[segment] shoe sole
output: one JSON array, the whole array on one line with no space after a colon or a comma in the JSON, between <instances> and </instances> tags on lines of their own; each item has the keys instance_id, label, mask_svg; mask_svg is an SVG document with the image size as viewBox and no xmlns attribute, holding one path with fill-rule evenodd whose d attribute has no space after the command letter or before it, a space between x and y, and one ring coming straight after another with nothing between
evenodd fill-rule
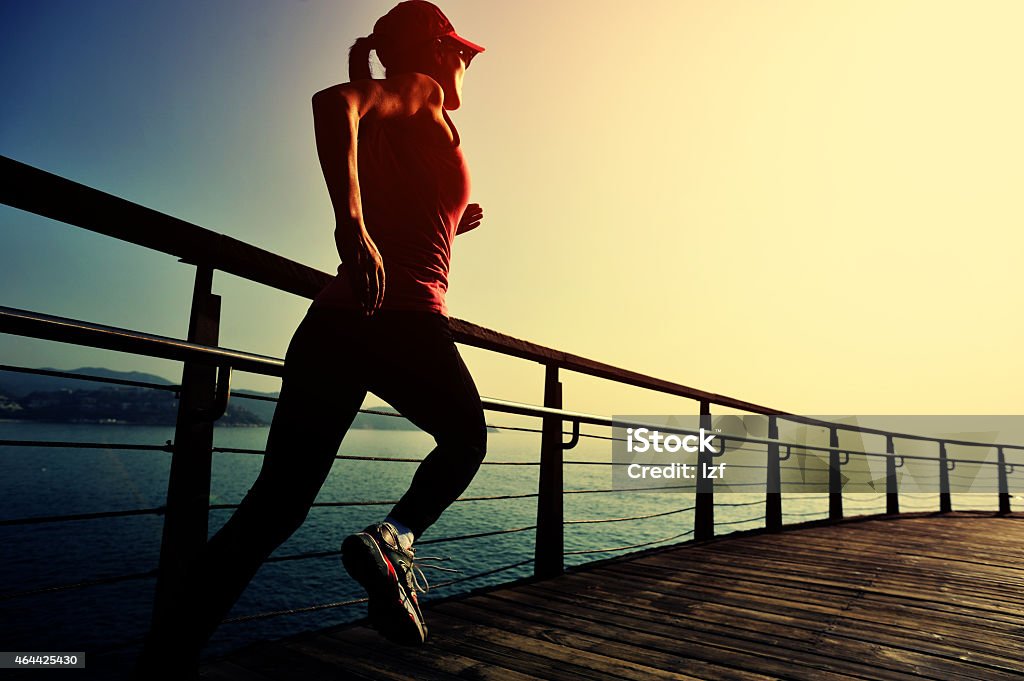
<instances>
[{"instance_id":1,"label":"shoe sole","mask_svg":"<svg viewBox=\"0 0 1024 681\"><path fill-rule=\"evenodd\" d=\"M366 533L357 533L346 538L342 544L342 563L346 570L368 593L368 613L371 624L380 634L392 642L404 645L419 645L425 642L427 627L411 602L411 596L400 582L395 568L383 553L374 538Z\"/></svg>"}]
</instances>

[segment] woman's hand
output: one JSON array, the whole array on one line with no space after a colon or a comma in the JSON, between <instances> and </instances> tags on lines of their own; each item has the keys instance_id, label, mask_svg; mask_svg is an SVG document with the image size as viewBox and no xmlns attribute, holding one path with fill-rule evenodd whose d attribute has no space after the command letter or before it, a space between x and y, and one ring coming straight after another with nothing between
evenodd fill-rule
<instances>
[{"instance_id":1,"label":"woman's hand","mask_svg":"<svg viewBox=\"0 0 1024 681\"><path fill-rule=\"evenodd\" d=\"M472 203L467 205L457 228L456 234L461 234L476 228L481 224L483 217L483 209L478 203Z\"/></svg>"},{"instance_id":2,"label":"woman's hand","mask_svg":"<svg viewBox=\"0 0 1024 681\"><path fill-rule=\"evenodd\" d=\"M369 234L364 229L350 230L351 237L345 238L341 230L336 231L336 239L339 252L344 262L351 266L349 281L354 295L367 317L372 316L381 307L385 291L385 272L381 255Z\"/></svg>"}]
</instances>

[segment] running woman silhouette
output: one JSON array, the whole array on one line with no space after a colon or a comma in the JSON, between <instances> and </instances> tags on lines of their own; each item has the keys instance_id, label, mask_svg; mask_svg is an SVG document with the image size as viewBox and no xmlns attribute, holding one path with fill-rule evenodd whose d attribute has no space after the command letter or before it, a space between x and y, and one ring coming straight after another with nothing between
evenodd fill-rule
<instances>
[{"instance_id":1,"label":"running woman silhouette","mask_svg":"<svg viewBox=\"0 0 1024 681\"><path fill-rule=\"evenodd\" d=\"M343 539L342 553L345 569L367 590L370 622L389 641L414 645L424 642L428 631L418 602L413 543L469 485L485 455L487 435L479 393L452 339L445 297L453 237L479 226L484 212L469 202L470 180L459 133L448 113L462 106L462 79L473 57L485 48L460 37L439 8L422 0L402 2L377 21L370 36L357 39L349 52L350 81L314 94L312 104L316 147L335 215L335 240L341 260L337 276L313 302L288 346L280 396L271 427L261 472L235 513L210 541L191 569L174 614L152 629L137 667L138 678L175 677L175 668L195 668L201 650L267 557L301 526L331 468L340 444L369 390L434 438L437 446L419 464L409 488L383 520ZM372 49L385 69L385 79L372 79L368 61Z\"/></svg>"}]
</instances>

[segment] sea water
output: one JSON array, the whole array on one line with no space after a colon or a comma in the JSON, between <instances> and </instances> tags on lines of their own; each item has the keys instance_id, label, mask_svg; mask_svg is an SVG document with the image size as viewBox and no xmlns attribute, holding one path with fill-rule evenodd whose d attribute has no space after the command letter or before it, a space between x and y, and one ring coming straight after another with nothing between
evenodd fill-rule
<instances>
[{"instance_id":1,"label":"sea water","mask_svg":"<svg viewBox=\"0 0 1024 681\"><path fill-rule=\"evenodd\" d=\"M149 622L155 579L148 577L71 589L53 587L154 570L158 562L162 525L161 515L0 526L0 647L5 651L44 652L86 652L88 673L75 678L125 678ZM0 519L153 508L165 504L170 457L168 452L96 448L0 446ZM384 517L411 480L417 462L337 460L316 502L373 501L384 503L364 506L314 507L303 526L274 553L274 557L338 549L342 537ZM344 572L337 556L265 563L228 618L358 599L364 594ZM537 493L540 438L537 433L501 430L490 433L488 459L464 497L530 494ZM451 556L444 564L462 571L456 574L427 572L434 583L481 573L533 558L534 531L528 531L418 547L419 555ZM608 523L571 523L565 527L565 551L589 551L657 542L692 530L693 511L652 518ZM0 422L0 440L162 445L174 437L171 427ZM208 658L257 641L335 625L366 616L363 604L222 625L204 653ZM456 502L422 540L530 526L536 523L536 497ZM566 493L563 512L567 521L647 515L693 507L694 494L684 492ZM350 430L341 447L341 455L420 459L432 448L431 437L419 431ZM566 457L564 468L565 490L606 490L612 487L610 441L585 437ZM262 456L239 453L214 453L210 504L238 504L259 473ZM763 527L763 494L730 494L717 497L716 533ZM215 435L215 447L263 450L268 428L218 428ZM825 495L785 496L787 523L827 516ZM427 593L425 600L530 575L533 565L529 564ZM883 512L884 497L850 499L847 514ZM635 550L624 550L566 555L567 566ZM210 512L211 535L229 518L231 509Z\"/></svg>"}]
</instances>

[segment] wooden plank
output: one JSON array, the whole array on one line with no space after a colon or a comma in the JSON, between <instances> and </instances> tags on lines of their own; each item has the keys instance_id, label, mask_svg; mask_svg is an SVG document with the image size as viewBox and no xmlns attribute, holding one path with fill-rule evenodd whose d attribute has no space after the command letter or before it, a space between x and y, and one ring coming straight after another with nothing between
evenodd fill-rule
<instances>
[{"instance_id":1,"label":"wooden plank","mask_svg":"<svg viewBox=\"0 0 1024 681\"><path fill-rule=\"evenodd\" d=\"M919 639L912 637L899 638L882 628L872 637L856 632L846 636L837 636L832 625L819 624L816 628L785 626L761 622L760 632L753 621L743 618L744 612L741 607L723 618L709 617L710 612L702 609L673 617L667 614L672 608L667 597L663 602L666 614L637 615L631 603L622 599L591 602L589 607L610 612L618 612L628 608L637 616L653 624L670 621L682 627L694 627L706 635L711 631L711 622L715 622L721 632L734 629L737 640L753 637L773 637L776 645L786 648L794 648L790 640L809 642L814 645L825 645L839 657L846 659L865 659L867 648L873 651L877 647L882 658L899 658L913 661L917 667L944 669L940 678L954 678L954 673L961 670L963 678L995 679L1000 678L1016 678L1017 660L997 647L995 655L977 654L965 656L962 649L948 645L921 646ZM543 598L557 600L572 599L572 595L561 595L550 589ZM962 666L948 663L969 658L972 665L979 665L985 668L979 671L970 665ZM779 632L787 632L783 637Z\"/></svg>"},{"instance_id":2,"label":"wooden plank","mask_svg":"<svg viewBox=\"0 0 1024 681\"><path fill-rule=\"evenodd\" d=\"M968 575L973 579L1008 584L1024 585L1024 571L1019 564L1014 565L1005 563L1013 554L1005 550L979 561L980 552L965 542L952 538L959 550L954 552L948 549L927 551L916 547L894 552L891 545L879 546L877 536L862 539L848 538L844 531L841 545L837 543L837 538L827 538L801 536L796 544L781 544L763 536L751 537L731 543L723 543L715 549L720 553L733 556L744 556L748 560L758 560L762 555L781 556L795 556L825 563L840 556L851 565L864 566L877 566L881 563L892 570L903 571L941 567L944 574L952 578ZM918 541L926 541L932 538L921 536ZM1024 559L1024 551L1019 558Z\"/></svg>"},{"instance_id":3,"label":"wooden plank","mask_svg":"<svg viewBox=\"0 0 1024 681\"><path fill-rule=\"evenodd\" d=\"M959 617L969 617L977 621L976 627L989 628L996 632L1020 631L1021 623L1020 618L1014 615L1002 616L986 611L974 611L923 598L908 599L877 593L864 591L863 587L809 583L796 579L780 579L749 570L740 574L735 571L726 569L713 573L661 566L646 566L644 571L650 575L657 575L658 581L677 584L680 589L693 589L704 583L745 593L782 592L791 593L790 599L799 602L826 602L854 597L864 598L880 604L891 604L903 610L909 609L919 617L931 616L933 612L949 613ZM637 573L621 566L608 566L600 575L604 579L616 574L628 580Z\"/></svg>"},{"instance_id":4,"label":"wooden plank","mask_svg":"<svg viewBox=\"0 0 1024 681\"><path fill-rule=\"evenodd\" d=\"M708 679L735 679L739 681L757 681L773 678L759 673L747 672L724 665L667 653L647 647L620 641L612 630L605 632L613 636L594 636L552 626L548 621L531 619L521 611L510 614L503 612L499 617L501 622L531 636L557 642L574 651L595 651L605 656L638 663L644 666L653 665L670 673L680 673L684 670L691 674L700 674L695 678ZM464 609L461 616L483 622L494 621L495 617L492 606L486 602L482 603L474 599L467 599L461 606L477 611L476 616Z\"/></svg>"},{"instance_id":5,"label":"wooden plank","mask_svg":"<svg viewBox=\"0 0 1024 681\"><path fill-rule=\"evenodd\" d=\"M273 681L272 679L252 669L243 667L228 659L220 659L206 663L200 674L200 679L211 681Z\"/></svg>"},{"instance_id":6,"label":"wooden plank","mask_svg":"<svg viewBox=\"0 0 1024 681\"><path fill-rule=\"evenodd\" d=\"M664 581L645 575L634 575L626 579L601 579L582 588L572 585L534 584L529 589L578 600L619 603L657 617L667 608L744 627L746 619L767 621L780 625L811 628L837 623L840 613L849 623L852 638L858 629L866 633L886 633L914 642L926 628L930 637L940 640L955 638L966 649L1001 657L1009 645L1024 645L1024 630L1014 627L1000 631L986 627L976 632L972 621L923 609L916 609L894 614L890 604L883 603L852 609L854 602L863 602L862 592L848 599L819 598L815 603L799 590L777 587L763 592L739 582L730 583L720 578L690 585L685 591L667 595L662 588Z\"/></svg>"},{"instance_id":7,"label":"wooden plank","mask_svg":"<svg viewBox=\"0 0 1024 681\"><path fill-rule=\"evenodd\" d=\"M607 681L617 677L605 671L571 663L553 667L550 657L540 653L541 642L519 637L514 642L495 637L486 629L440 612L431 611L429 618L438 634L432 634L432 645L505 668L557 681L572 681L576 680Z\"/></svg>"},{"instance_id":8,"label":"wooden plank","mask_svg":"<svg viewBox=\"0 0 1024 681\"><path fill-rule=\"evenodd\" d=\"M867 580L873 582L883 581L892 588L906 587L918 594L934 594L935 590L958 591L963 603L989 604L997 599L1005 612L1024 612L1024 595L1017 592L1024 587L1024 583L1014 579L997 580L983 576L972 580L965 572L953 570L944 573L939 564L923 565L907 569L894 565L871 564L838 556L828 559L818 557L804 559L803 554L792 552L783 553L762 550L756 563L751 560L736 560L733 554L716 554L715 558L707 557L701 562L707 572L707 566L734 568L764 569L792 575L825 574L835 581L862 584Z\"/></svg>"},{"instance_id":9,"label":"wooden plank","mask_svg":"<svg viewBox=\"0 0 1024 681\"><path fill-rule=\"evenodd\" d=\"M358 627L326 632L325 635L335 639L353 655L377 659L386 656L396 669L404 669L407 673L426 668L443 672L462 678L469 678L481 681L533 681L538 677L494 665L447 650L439 651L432 635L423 647L392 646L375 632L363 627Z\"/></svg>"},{"instance_id":10,"label":"wooden plank","mask_svg":"<svg viewBox=\"0 0 1024 681\"><path fill-rule=\"evenodd\" d=\"M697 607L684 610L688 616L755 635L765 631L798 631L811 640L820 642L824 633L850 640L852 646L857 642L904 648L912 652L954 660L963 659L965 655L975 664L985 665L997 670L1014 670L1020 659L1007 650L1006 640L969 641L958 637L958 631L949 632L958 645L954 648L944 637L933 638L925 633L932 631L930 625L916 618L901 628L849 620L847 607L837 608L833 614L823 618L819 615L809 618L755 610L744 600L734 600L732 605L714 601L724 593L712 590L692 598ZM628 607L637 618L657 622L665 622L665 612L680 613L685 609L675 607L676 599L664 596L659 602L661 609L644 608L631 600L615 596L604 598L593 594L581 595L577 592L561 590L542 583L520 590L538 593L545 598L567 601L581 608L594 608L615 611Z\"/></svg>"},{"instance_id":11,"label":"wooden plank","mask_svg":"<svg viewBox=\"0 0 1024 681\"><path fill-rule=\"evenodd\" d=\"M861 600L864 608L871 606L880 610L873 613L868 609L860 610L862 616L893 624L900 624L897 616L918 626L931 621L947 622L962 621L959 625L983 640L987 637L1019 639L1024 623L1019 616L1015 618L993 617L991 613L950 606L944 603L931 602L919 599L908 600L869 592L837 592L834 596L812 589L802 590L799 584L772 584L769 580L759 584L751 584L730 576L715 576L702 579L698 578L685 587L691 591L699 589L702 583L710 589L728 590L757 600L759 591L764 594L785 593L787 598L801 603L821 603L825 610L837 603L847 604L853 596ZM670 573L668 577L658 576L655 586L663 592L667 589L661 582L671 583L679 577L677 573ZM623 580L637 581L628 571L621 576ZM892 612L892 616L883 616L888 611Z\"/></svg>"},{"instance_id":12,"label":"wooden plank","mask_svg":"<svg viewBox=\"0 0 1024 681\"><path fill-rule=\"evenodd\" d=\"M379 674L368 669L361 659L350 660L343 668L291 648L287 641L279 641L271 645L249 647L241 654L233 658L240 667L247 668L276 681L293 681L298 678L307 681L336 681L340 678L363 679L392 679L405 681L409 676Z\"/></svg>"},{"instance_id":13,"label":"wooden plank","mask_svg":"<svg viewBox=\"0 0 1024 681\"><path fill-rule=\"evenodd\" d=\"M1020 595L1024 574L1016 561L1024 556L1024 516L1005 520L974 513L943 517L922 516L903 520L875 519L778 533L743 535L603 561L550 580L523 583L426 605L426 616L432 630L428 644L418 649L392 646L363 626L346 626L273 644L206 668L202 677L230 681L282 679L362 678L450 680L456 678L523 681L538 678L560 681L711 679L762 680L767 678L977 681L1007 681L1024 677L1024 600ZM998 528L999 536L989 541L989 526Z\"/></svg>"},{"instance_id":14,"label":"wooden plank","mask_svg":"<svg viewBox=\"0 0 1024 681\"><path fill-rule=\"evenodd\" d=\"M1024 586L1024 571L1015 571L1004 568L982 567L950 559L925 558L913 556L891 556L887 559L883 553L869 555L866 550L860 554L839 554L825 555L825 546L805 546L798 550L790 550L785 547L751 547L740 550L718 553L741 563L754 563L768 557L780 560L818 566L826 569L843 568L848 571L870 571L884 565L884 569L896 577L921 576L932 578L936 575L951 583L968 583L983 588L997 590L1015 589Z\"/></svg>"},{"instance_id":15,"label":"wooden plank","mask_svg":"<svg viewBox=\"0 0 1024 681\"><path fill-rule=\"evenodd\" d=\"M603 677L614 679L632 679L639 681L650 679L662 679L674 681L688 681L698 678L653 667L648 662L641 663L607 654L611 646L591 647L574 647L567 644L565 633L553 628L529 627L526 622L501 616L497 620L492 612L469 600L447 603L432 611L432 615L439 613L472 624L473 637L492 643L525 650L548 659L550 665L557 665L559 669L572 670L579 669L576 674L599 674Z\"/></svg>"},{"instance_id":16,"label":"wooden plank","mask_svg":"<svg viewBox=\"0 0 1024 681\"><path fill-rule=\"evenodd\" d=\"M694 547L695 556L688 556L681 561L671 554L664 554L658 557L658 563L645 562L644 567L657 565L668 570L693 564L694 558L698 559L707 571L713 570L738 577L745 575L794 583L804 582L814 585L842 586L865 585L876 580L883 568L879 566L874 573L851 571L841 574L823 573L815 567L765 558L756 566L741 566L729 561L728 557L699 547ZM1018 607L967 593L946 593L944 601L948 605L973 608L993 616L1018 617L1020 612ZM931 601L934 597L933 592L919 589L914 580L893 578L889 583L881 582L875 585L873 591L914 600Z\"/></svg>"},{"instance_id":17,"label":"wooden plank","mask_svg":"<svg viewBox=\"0 0 1024 681\"><path fill-rule=\"evenodd\" d=\"M488 605L510 616L535 617L567 629L620 640L656 649L685 658L694 658L755 672L809 679L881 678L912 679L915 675L896 672L878 678L879 669L854 660L837 660L832 654L824 654L814 648L810 640L802 643L771 632L763 632L758 635L746 635L728 627L667 613L660 621L639 619L626 607L615 609L579 608L552 598L535 597L512 589L487 597Z\"/></svg>"},{"instance_id":18,"label":"wooden plank","mask_svg":"<svg viewBox=\"0 0 1024 681\"><path fill-rule=\"evenodd\" d=\"M415 670L416 681L454 681L458 676L430 666L419 664L413 664L397 659L389 653L399 647L383 643L377 646L372 655L366 654L368 650L345 645L336 639L322 636L317 636L291 641L284 645L289 649L307 655L332 666L337 674L357 671L371 678L394 679L409 679L410 670Z\"/></svg>"}]
</instances>

